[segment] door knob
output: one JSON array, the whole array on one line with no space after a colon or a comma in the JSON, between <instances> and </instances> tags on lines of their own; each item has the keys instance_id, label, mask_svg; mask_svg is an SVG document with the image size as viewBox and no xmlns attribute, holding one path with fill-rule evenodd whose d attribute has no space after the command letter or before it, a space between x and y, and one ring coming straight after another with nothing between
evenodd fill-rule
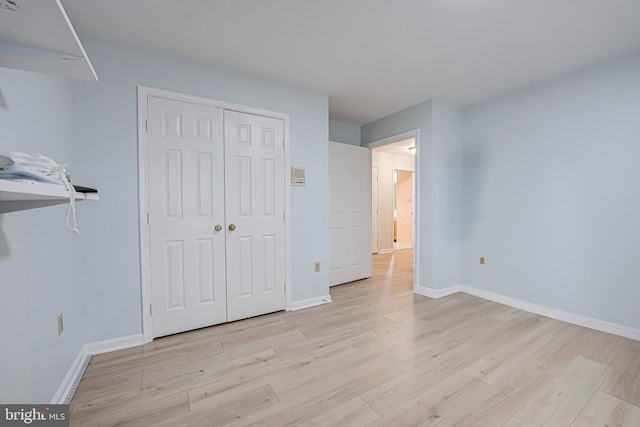
<instances>
[{"instance_id":1,"label":"door knob","mask_svg":"<svg viewBox=\"0 0 640 427\"><path fill-rule=\"evenodd\" d=\"M222 230L222 226L220 224L216 224L218 225L215 225L214 229L216 232L220 232Z\"/></svg>"},{"instance_id":2,"label":"door knob","mask_svg":"<svg viewBox=\"0 0 640 427\"><path fill-rule=\"evenodd\" d=\"M235 224L230 224L228 227L229 231L234 231L236 228Z\"/></svg>"}]
</instances>

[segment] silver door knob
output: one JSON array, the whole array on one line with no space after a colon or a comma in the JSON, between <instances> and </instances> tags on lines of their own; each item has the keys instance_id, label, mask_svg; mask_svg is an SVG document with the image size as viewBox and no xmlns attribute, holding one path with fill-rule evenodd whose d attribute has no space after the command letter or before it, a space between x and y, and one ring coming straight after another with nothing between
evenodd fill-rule
<instances>
[{"instance_id":1,"label":"silver door knob","mask_svg":"<svg viewBox=\"0 0 640 427\"><path fill-rule=\"evenodd\" d=\"M218 225L215 225L214 229L216 232L220 232L222 230L222 226L220 224L216 224Z\"/></svg>"},{"instance_id":2,"label":"silver door knob","mask_svg":"<svg viewBox=\"0 0 640 427\"><path fill-rule=\"evenodd\" d=\"M231 231L231 232L235 230L236 229L236 225L234 224L230 224L228 227L229 231Z\"/></svg>"}]
</instances>

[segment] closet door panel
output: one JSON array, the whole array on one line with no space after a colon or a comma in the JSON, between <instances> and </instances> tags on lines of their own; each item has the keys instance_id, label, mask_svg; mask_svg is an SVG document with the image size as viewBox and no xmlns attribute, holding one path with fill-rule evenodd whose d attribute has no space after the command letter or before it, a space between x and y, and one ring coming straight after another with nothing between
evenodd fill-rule
<instances>
[{"instance_id":1,"label":"closet door panel","mask_svg":"<svg viewBox=\"0 0 640 427\"><path fill-rule=\"evenodd\" d=\"M224 229L219 232L214 229L216 224L224 225L224 170L223 113L219 108L148 96L148 133L147 138L149 158L149 219L151 288L153 336L157 337L221 323L227 321L226 304L226 246Z\"/></svg>"},{"instance_id":2,"label":"closet door panel","mask_svg":"<svg viewBox=\"0 0 640 427\"><path fill-rule=\"evenodd\" d=\"M230 111L224 111L226 173L225 188L227 231L227 294L228 320L230 321L285 309L285 259L284 206L284 124L283 120Z\"/></svg>"}]
</instances>

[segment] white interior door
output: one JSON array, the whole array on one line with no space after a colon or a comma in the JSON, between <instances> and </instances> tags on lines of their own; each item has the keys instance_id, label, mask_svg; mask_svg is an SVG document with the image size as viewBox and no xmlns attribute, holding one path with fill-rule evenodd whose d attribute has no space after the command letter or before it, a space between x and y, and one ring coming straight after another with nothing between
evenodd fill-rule
<instances>
[{"instance_id":1,"label":"white interior door","mask_svg":"<svg viewBox=\"0 0 640 427\"><path fill-rule=\"evenodd\" d=\"M225 159L226 171L225 184L227 252L227 299L228 321L240 319L285 309L285 254L284 201L284 124L283 120L230 111L224 111L225 140Z\"/></svg>"},{"instance_id":2,"label":"white interior door","mask_svg":"<svg viewBox=\"0 0 640 427\"><path fill-rule=\"evenodd\" d=\"M224 322L227 318L226 307L225 268L225 231L215 231L215 225L224 225L224 206L222 202L224 189L223 126L222 109L154 97L148 97L148 101L149 205L149 243L153 324L152 333L156 337Z\"/></svg>"},{"instance_id":3,"label":"white interior door","mask_svg":"<svg viewBox=\"0 0 640 427\"><path fill-rule=\"evenodd\" d=\"M371 217L372 196L371 179L371 151L367 148L333 142L329 142L330 215L329 222L330 244L330 286L357 280L371 276Z\"/></svg>"},{"instance_id":4,"label":"white interior door","mask_svg":"<svg viewBox=\"0 0 640 427\"><path fill-rule=\"evenodd\" d=\"M378 253L378 168L373 166L372 171L372 253Z\"/></svg>"},{"instance_id":5,"label":"white interior door","mask_svg":"<svg viewBox=\"0 0 640 427\"><path fill-rule=\"evenodd\" d=\"M412 171L398 170L394 170L394 177L396 178L394 194L396 211L396 243L394 246L398 249L405 249L413 247L414 224L413 205L413 177L414 173Z\"/></svg>"}]
</instances>

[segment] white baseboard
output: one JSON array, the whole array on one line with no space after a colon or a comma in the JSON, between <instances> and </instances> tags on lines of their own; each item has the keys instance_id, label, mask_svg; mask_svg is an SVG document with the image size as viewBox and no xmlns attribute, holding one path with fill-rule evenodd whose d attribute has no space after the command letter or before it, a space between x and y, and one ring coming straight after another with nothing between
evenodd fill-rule
<instances>
[{"instance_id":1,"label":"white baseboard","mask_svg":"<svg viewBox=\"0 0 640 427\"><path fill-rule=\"evenodd\" d=\"M456 285L450 286L446 288L440 289L434 289L419 285L415 284L414 287L414 292L420 295L436 299L450 295L459 292L463 291L463 285Z\"/></svg>"},{"instance_id":2,"label":"white baseboard","mask_svg":"<svg viewBox=\"0 0 640 427\"><path fill-rule=\"evenodd\" d=\"M394 252L393 248L389 249L380 249L378 250L378 254L385 254L392 253Z\"/></svg>"},{"instance_id":3,"label":"white baseboard","mask_svg":"<svg viewBox=\"0 0 640 427\"><path fill-rule=\"evenodd\" d=\"M580 326L636 340L640 340L640 329L630 327L580 315L525 301L466 285L460 284L441 289L433 289L418 285L414 285L414 292L418 294L432 298L438 298L453 294L458 292L462 292L488 300L496 302L533 313Z\"/></svg>"},{"instance_id":4,"label":"white baseboard","mask_svg":"<svg viewBox=\"0 0 640 427\"><path fill-rule=\"evenodd\" d=\"M331 295L326 295L324 296L318 297L292 302L290 307L290 311L295 311L316 306L332 302Z\"/></svg>"},{"instance_id":5,"label":"white baseboard","mask_svg":"<svg viewBox=\"0 0 640 427\"><path fill-rule=\"evenodd\" d=\"M142 333L125 337L107 340L86 344L81 348L57 391L52 399L51 404L60 404L69 403L80 381L88 363L92 355L128 348L144 344Z\"/></svg>"},{"instance_id":6,"label":"white baseboard","mask_svg":"<svg viewBox=\"0 0 640 427\"><path fill-rule=\"evenodd\" d=\"M403 243L394 243L394 246L393 251L398 250L413 249L413 244Z\"/></svg>"},{"instance_id":7,"label":"white baseboard","mask_svg":"<svg viewBox=\"0 0 640 427\"><path fill-rule=\"evenodd\" d=\"M83 351L85 347L83 346L73 362L61 384L50 402L52 404L63 404L68 403L73 395L90 359L90 355Z\"/></svg>"},{"instance_id":8,"label":"white baseboard","mask_svg":"<svg viewBox=\"0 0 640 427\"><path fill-rule=\"evenodd\" d=\"M93 355L109 352L132 347L144 344L143 335L141 334L137 334L118 338L112 339L91 343L84 346L88 354Z\"/></svg>"}]
</instances>

